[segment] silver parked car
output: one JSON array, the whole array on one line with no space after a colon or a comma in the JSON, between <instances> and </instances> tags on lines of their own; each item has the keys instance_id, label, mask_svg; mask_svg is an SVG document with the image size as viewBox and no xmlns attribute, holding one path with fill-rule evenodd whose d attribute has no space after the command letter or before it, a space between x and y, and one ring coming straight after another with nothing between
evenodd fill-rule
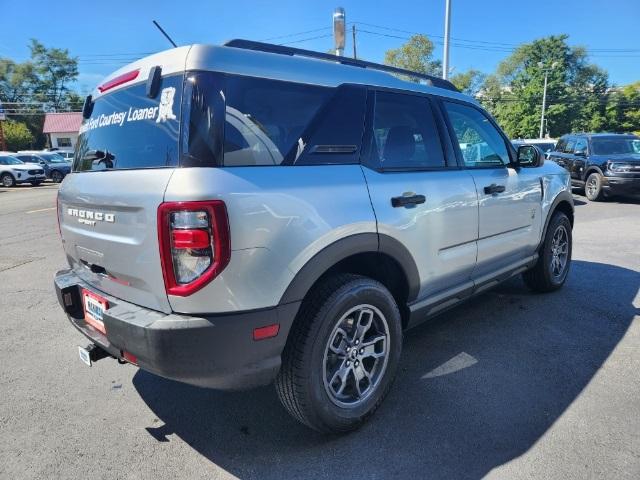
<instances>
[{"instance_id":1,"label":"silver parked car","mask_svg":"<svg viewBox=\"0 0 640 480\"><path fill-rule=\"evenodd\" d=\"M85 363L111 356L162 376L195 385L220 389L244 389L274 382L283 405L296 419L321 432L342 432L358 427L379 406L399 368L404 331L519 273L531 289L547 293L564 285L571 261L573 206L568 173L553 163L545 163L537 149L526 145L516 150L490 116L477 103L444 80L371 63L268 44L236 40L221 46L192 45L152 55L115 72L87 98L73 170L60 185L58 210L63 246L70 266L54 277L59 301L71 322L91 343L79 353ZM407 82L396 75L419 77L422 83Z\"/></svg>"},{"instance_id":2,"label":"silver parked car","mask_svg":"<svg viewBox=\"0 0 640 480\"><path fill-rule=\"evenodd\" d=\"M36 187L46 180L44 169L39 165L31 163L26 163L15 157L16 154L11 152L0 152L0 184L4 187L12 187L18 184L29 183Z\"/></svg>"}]
</instances>

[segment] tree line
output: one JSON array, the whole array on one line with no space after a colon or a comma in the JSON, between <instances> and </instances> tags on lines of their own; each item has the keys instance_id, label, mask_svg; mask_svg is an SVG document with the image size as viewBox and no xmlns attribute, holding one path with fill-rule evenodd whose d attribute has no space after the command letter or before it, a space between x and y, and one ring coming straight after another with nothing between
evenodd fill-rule
<instances>
[{"instance_id":1,"label":"tree line","mask_svg":"<svg viewBox=\"0 0 640 480\"><path fill-rule=\"evenodd\" d=\"M580 131L640 132L640 80L628 85L619 87L612 85L605 70L590 62L585 47L568 45L568 35L554 35L520 45L512 54L501 62L494 73L486 74L474 69L452 75L450 80L462 92L475 97L494 117L510 138L535 138L539 136L545 72L547 73L547 95L544 132L554 139L566 133ZM414 35L401 47L386 52L385 63L423 73L441 76L442 66L440 62L433 59L434 45L425 35Z\"/></svg>"}]
</instances>

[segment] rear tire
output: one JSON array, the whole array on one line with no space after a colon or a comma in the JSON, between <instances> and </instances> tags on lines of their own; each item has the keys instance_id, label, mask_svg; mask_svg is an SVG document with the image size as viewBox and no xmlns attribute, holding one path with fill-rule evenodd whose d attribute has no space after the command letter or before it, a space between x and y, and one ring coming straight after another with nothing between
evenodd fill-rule
<instances>
[{"instance_id":1,"label":"rear tire","mask_svg":"<svg viewBox=\"0 0 640 480\"><path fill-rule=\"evenodd\" d=\"M3 187L11 188L9 187L14 187L16 184L14 177L10 174L9 173L5 173L0 176L0 185L1 183Z\"/></svg>"},{"instance_id":2,"label":"rear tire","mask_svg":"<svg viewBox=\"0 0 640 480\"><path fill-rule=\"evenodd\" d=\"M522 275L525 283L531 290L543 293L555 291L562 287L566 280L570 267L572 251L572 235L571 224L568 218L564 213L557 211L550 220L537 263L533 268Z\"/></svg>"},{"instance_id":3,"label":"rear tire","mask_svg":"<svg viewBox=\"0 0 640 480\"><path fill-rule=\"evenodd\" d=\"M35 187L40 186L42 182L38 181L36 182L31 182L31 185Z\"/></svg>"},{"instance_id":4,"label":"rear tire","mask_svg":"<svg viewBox=\"0 0 640 480\"><path fill-rule=\"evenodd\" d=\"M585 195L588 200L593 201L600 201L604 200L605 196L602 187L602 175L596 172L589 174L585 183Z\"/></svg>"},{"instance_id":5,"label":"rear tire","mask_svg":"<svg viewBox=\"0 0 640 480\"><path fill-rule=\"evenodd\" d=\"M283 405L294 418L313 429L325 433L342 433L358 428L379 406L389 390L396 374L402 347L402 328L400 314L393 296L381 283L366 277L349 274L340 274L325 279L307 295L292 329L283 354L283 363L276 381L276 390Z\"/></svg>"}]
</instances>

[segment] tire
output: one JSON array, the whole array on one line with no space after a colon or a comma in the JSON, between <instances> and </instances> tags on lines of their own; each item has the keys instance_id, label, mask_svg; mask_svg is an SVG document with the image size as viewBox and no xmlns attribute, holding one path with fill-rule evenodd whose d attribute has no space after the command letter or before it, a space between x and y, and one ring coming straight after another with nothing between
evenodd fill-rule
<instances>
[{"instance_id":1,"label":"tire","mask_svg":"<svg viewBox=\"0 0 640 480\"><path fill-rule=\"evenodd\" d=\"M586 198L591 201L602 201L605 197L602 187L602 175L597 172L592 172L587 178L584 189Z\"/></svg>"},{"instance_id":2,"label":"tire","mask_svg":"<svg viewBox=\"0 0 640 480\"><path fill-rule=\"evenodd\" d=\"M8 173L5 173L0 176L0 184L4 187L13 187L16 185L16 181L12 175Z\"/></svg>"},{"instance_id":3,"label":"tire","mask_svg":"<svg viewBox=\"0 0 640 480\"><path fill-rule=\"evenodd\" d=\"M36 181L38 182L31 182L31 185L35 187L40 186L42 182L40 181Z\"/></svg>"},{"instance_id":4,"label":"tire","mask_svg":"<svg viewBox=\"0 0 640 480\"><path fill-rule=\"evenodd\" d=\"M564 213L557 211L550 220L537 263L533 268L523 274L524 282L531 290L542 293L551 292L559 289L564 285L570 268L572 251L572 235L571 224L568 218Z\"/></svg>"},{"instance_id":5,"label":"tire","mask_svg":"<svg viewBox=\"0 0 640 480\"><path fill-rule=\"evenodd\" d=\"M402 326L398 307L392 295L381 283L366 277L349 274L339 274L323 280L307 295L289 336L283 355L283 364L276 380L276 390L283 405L292 416L302 423L322 433L343 433L358 428L379 406L388 392L396 374L402 347Z\"/></svg>"},{"instance_id":6,"label":"tire","mask_svg":"<svg viewBox=\"0 0 640 480\"><path fill-rule=\"evenodd\" d=\"M64 177L61 172L55 170L51 172L51 180L55 183L61 183Z\"/></svg>"}]
</instances>

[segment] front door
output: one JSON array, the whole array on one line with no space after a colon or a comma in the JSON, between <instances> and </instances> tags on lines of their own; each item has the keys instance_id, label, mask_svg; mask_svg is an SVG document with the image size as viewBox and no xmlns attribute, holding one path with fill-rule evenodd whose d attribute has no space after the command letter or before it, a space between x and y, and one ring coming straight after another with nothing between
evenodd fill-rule
<instances>
[{"instance_id":1,"label":"front door","mask_svg":"<svg viewBox=\"0 0 640 480\"><path fill-rule=\"evenodd\" d=\"M474 180L479 202L478 213L479 222L478 237L478 255L474 278L479 278L515 264L529 257L534 253L539 240L541 224L541 205L542 187L536 169L514 168L510 165L510 157L506 139L482 110L474 106L453 101L443 101L444 109L447 114L464 168L471 174Z\"/></svg>"}]
</instances>

